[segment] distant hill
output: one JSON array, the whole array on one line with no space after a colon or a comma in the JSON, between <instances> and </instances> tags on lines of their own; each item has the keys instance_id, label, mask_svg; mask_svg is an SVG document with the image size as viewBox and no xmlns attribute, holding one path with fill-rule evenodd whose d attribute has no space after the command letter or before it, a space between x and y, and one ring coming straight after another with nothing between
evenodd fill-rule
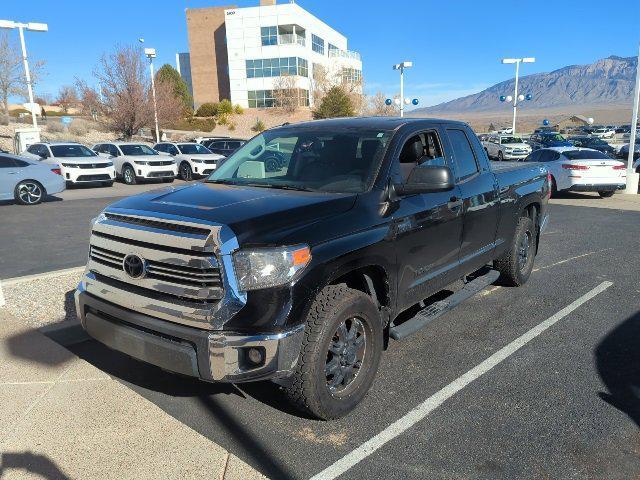
<instances>
[{"instance_id":1,"label":"distant hill","mask_svg":"<svg viewBox=\"0 0 640 480\"><path fill-rule=\"evenodd\" d=\"M632 99L638 58L632 57L625 58L616 56L611 56L587 65L572 65L551 72L528 75L519 78L519 93L531 93L534 99L527 102L526 109L566 107L586 107L630 105ZM430 107L419 108L406 113L410 115L421 116L425 115L494 112L504 111L506 106L499 101L499 96L513 94L515 78L497 84L478 93L460 98Z\"/></svg>"}]
</instances>

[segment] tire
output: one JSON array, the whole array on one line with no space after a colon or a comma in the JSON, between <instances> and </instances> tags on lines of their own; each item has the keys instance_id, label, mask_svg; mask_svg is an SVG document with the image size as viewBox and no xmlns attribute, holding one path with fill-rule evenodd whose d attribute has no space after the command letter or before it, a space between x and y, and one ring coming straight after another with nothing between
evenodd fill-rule
<instances>
[{"instance_id":1,"label":"tire","mask_svg":"<svg viewBox=\"0 0 640 480\"><path fill-rule=\"evenodd\" d=\"M179 175L181 179L185 181L189 181L193 180L193 173L191 167L188 162L183 162L180 164L179 171Z\"/></svg>"},{"instance_id":2,"label":"tire","mask_svg":"<svg viewBox=\"0 0 640 480\"><path fill-rule=\"evenodd\" d=\"M498 154L498 161L503 161L504 159L502 151L499 151Z\"/></svg>"},{"instance_id":3,"label":"tire","mask_svg":"<svg viewBox=\"0 0 640 480\"><path fill-rule=\"evenodd\" d=\"M102 186L105 187L112 187L113 185L113 181L104 181L106 182L102 182Z\"/></svg>"},{"instance_id":4,"label":"tire","mask_svg":"<svg viewBox=\"0 0 640 480\"><path fill-rule=\"evenodd\" d=\"M557 187L557 185L554 177L552 175L551 180L551 191L550 198L557 197L558 192Z\"/></svg>"},{"instance_id":5,"label":"tire","mask_svg":"<svg viewBox=\"0 0 640 480\"><path fill-rule=\"evenodd\" d=\"M125 165L122 172L123 182L128 185L135 185L137 184L137 180L134 169L129 165Z\"/></svg>"},{"instance_id":6,"label":"tire","mask_svg":"<svg viewBox=\"0 0 640 480\"><path fill-rule=\"evenodd\" d=\"M17 184L14 190L14 198L16 202L21 205L36 205L42 202L42 201L46 196L46 191L40 183L34 180L23 180Z\"/></svg>"},{"instance_id":7,"label":"tire","mask_svg":"<svg viewBox=\"0 0 640 480\"><path fill-rule=\"evenodd\" d=\"M615 192L613 191L598 191L598 195L599 194L601 198L608 198L613 196Z\"/></svg>"},{"instance_id":8,"label":"tire","mask_svg":"<svg viewBox=\"0 0 640 480\"><path fill-rule=\"evenodd\" d=\"M510 249L506 252L498 259L494 261L494 266L500 273L502 282L509 286L520 286L527 282L533 268L534 260L537 247L537 234L534 223L529 217L521 217L518 222Z\"/></svg>"},{"instance_id":9,"label":"tire","mask_svg":"<svg viewBox=\"0 0 640 480\"><path fill-rule=\"evenodd\" d=\"M268 157L270 158L265 159L264 164L265 162L265 171L268 172L274 172L279 170L280 168L280 164L277 158L273 157Z\"/></svg>"},{"instance_id":10,"label":"tire","mask_svg":"<svg viewBox=\"0 0 640 480\"><path fill-rule=\"evenodd\" d=\"M383 328L378 310L370 297L364 293L341 284L327 286L317 295L307 315L303 341L297 366L285 391L291 403L302 412L323 420L335 419L345 415L355 408L365 396L373 382L383 350Z\"/></svg>"}]
</instances>

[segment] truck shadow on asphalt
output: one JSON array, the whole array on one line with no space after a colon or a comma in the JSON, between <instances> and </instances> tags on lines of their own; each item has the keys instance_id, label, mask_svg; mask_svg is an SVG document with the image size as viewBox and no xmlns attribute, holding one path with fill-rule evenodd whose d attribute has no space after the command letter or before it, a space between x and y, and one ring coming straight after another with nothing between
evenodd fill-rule
<instances>
[{"instance_id":1,"label":"truck shadow on asphalt","mask_svg":"<svg viewBox=\"0 0 640 480\"><path fill-rule=\"evenodd\" d=\"M594 351L595 360L599 376L607 388L608 392L598 392L600 398L615 408L623 412L640 427L640 348L640 311L620 324L603 338Z\"/></svg>"},{"instance_id":2,"label":"truck shadow on asphalt","mask_svg":"<svg viewBox=\"0 0 640 480\"><path fill-rule=\"evenodd\" d=\"M34 453L30 451L22 452L3 452L0 456L0 479L5 475L10 475L11 471L21 471L25 473L35 474L40 478L55 480L69 480L72 478L67 475L50 459L44 455Z\"/></svg>"}]
</instances>

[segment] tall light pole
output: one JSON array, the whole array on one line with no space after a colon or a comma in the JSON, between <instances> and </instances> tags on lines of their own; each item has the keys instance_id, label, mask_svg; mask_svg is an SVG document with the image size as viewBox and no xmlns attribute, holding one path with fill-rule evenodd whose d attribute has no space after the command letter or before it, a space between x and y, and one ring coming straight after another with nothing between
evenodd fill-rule
<instances>
[{"instance_id":1,"label":"tall light pole","mask_svg":"<svg viewBox=\"0 0 640 480\"><path fill-rule=\"evenodd\" d=\"M404 82L403 78L404 74L404 68L412 68L412 62L408 61L403 62L398 64L393 65L393 70L400 70L400 117L403 117L404 111Z\"/></svg>"},{"instance_id":2,"label":"tall light pole","mask_svg":"<svg viewBox=\"0 0 640 480\"><path fill-rule=\"evenodd\" d=\"M536 58L530 57L526 57L524 58L503 58L502 61L503 64L516 64L515 85L513 100L513 113L512 134L516 134L516 121L518 97L518 89L519 67L520 63L534 63Z\"/></svg>"},{"instance_id":3,"label":"tall light pole","mask_svg":"<svg viewBox=\"0 0 640 480\"><path fill-rule=\"evenodd\" d=\"M31 77L29 69L26 47L24 37L24 30L44 32L48 31L48 25L44 23L36 23L32 22L28 23L23 23L7 20L0 20L0 28L13 29L18 28L20 38L25 76L28 91L33 127L37 129L37 123L36 114L33 107L34 105L34 100Z\"/></svg>"},{"instance_id":4,"label":"tall light pole","mask_svg":"<svg viewBox=\"0 0 640 480\"><path fill-rule=\"evenodd\" d=\"M155 128L156 136L156 141L159 142L160 141L158 121L156 96L154 76L153 60L156 56L156 50L153 48L145 48L144 52L148 59L149 58L150 69L152 92L154 111Z\"/></svg>"},{"instance_id":5,"label":"tall light pole","mask_svg":"<svg viewBox=\"0 0 640 480\"><path fill-rule=\"evenodd\" d=\"M626 185L625 194L638 194L638 188L639 176L633 169L637 125L638 117L638 112L640 100L640 47L639 45L638 61L639 61L636 73L636 80L633 101L633 109L628 158Z\"/></svg>"}]
</instances>

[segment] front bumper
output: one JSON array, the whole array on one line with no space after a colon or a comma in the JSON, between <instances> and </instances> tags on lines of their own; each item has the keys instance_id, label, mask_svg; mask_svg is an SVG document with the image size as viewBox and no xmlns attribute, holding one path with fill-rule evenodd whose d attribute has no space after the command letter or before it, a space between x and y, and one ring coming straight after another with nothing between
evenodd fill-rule
<instances>
[{"instance_id":1,"label":"front bumper","mask_svg":"<svg viewBox=\"0 0 640 480\"><path fill-rule=\"evenodd\" d=\"M109 181L113 181L115 178L115 167L95 168L96 169L74 168L61 166L61 173L66 182L75 183L87 183Z\"/></svg>"},{"instance_id":2,"label":"front bumper","mask_svg":"<svg viewBox=\"0 0 640 480\"><path fill-rule=\"evenodd\" d=\"M522 159L526 158L529 154L531 152L518 153L504 152L502 157L506 160L513 160Z\"/></svg>"},{"instance_id":3,"label":"front bumper","mask_svg":"<svg viewBox=\"0 0 640 480\"><path fill-rule=\"evenodd\" d=\"M617 184L575 184L571 186L568 190L578 192L589 192L612 191L623 190L627 187L625 183L621 184L615 183Z\"/></svg>"},{"instance_id":4,"label":"front bumper","mask_svg":"<svg viewBox=\"0 0 640 480\"><path fill-rule=\"evenodd\" d=\"M200 163L192 162L191 164L193 175L198 177L207 176L214 172L217 167L217 163Z\"/></svg>"},{"instance_id":5,"label":"front bumper","mask_svg":"<svg viewBox=\"0 0 640 480\"><path fill-rule=\"evenodd\" d=\"M152 179L171 178L175 178L177 174L177 166L175 163L171 165L134 165L136 177L142 179Z\"/></svg>"},{"instance_id":6,"label":"front bumper","mask_svg":"<svg viewBox=\"0 0 640 480\"><path fill-rule=\"evenodd\" d=\"M177 324L132 311L99 299L86 292L81 283L75 293L76 311L83 327L89 335L109 347L146 362L174 372L199 378L206 381L242 382L285 377L292 372L296 365L303 337L304 325L273 333L240 334L235 332L205 330ZM257 365L248 359L248 351L251 347L261 351L263 360Z\"/></svg>"}]
</instances>

